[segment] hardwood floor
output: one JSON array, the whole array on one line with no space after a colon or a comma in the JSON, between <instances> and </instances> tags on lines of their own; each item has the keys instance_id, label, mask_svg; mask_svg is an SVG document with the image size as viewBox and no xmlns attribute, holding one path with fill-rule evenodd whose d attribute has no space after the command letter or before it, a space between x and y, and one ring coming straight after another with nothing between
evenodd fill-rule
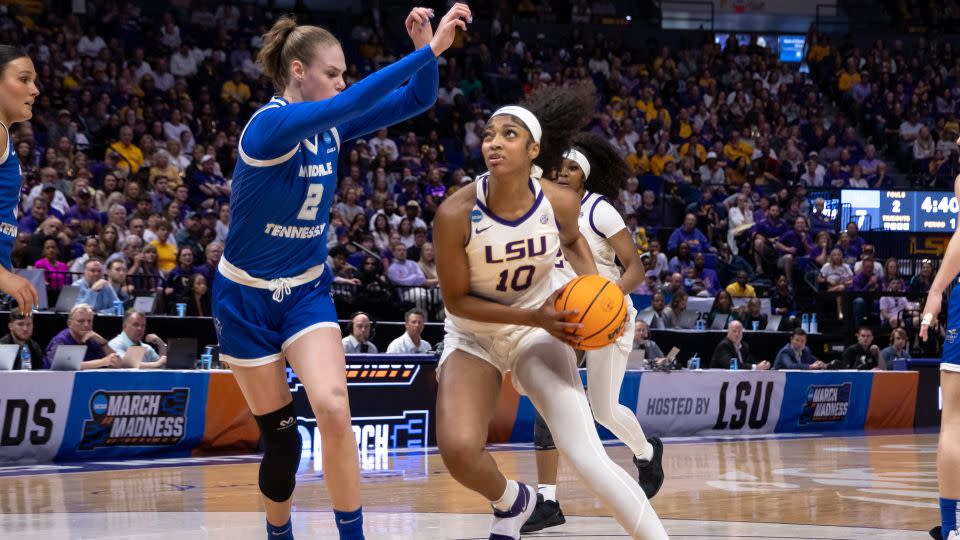
<instances>
[{"instance_id":1,"label":"hardwood floor","mask_svg":"<svg viewBox=\"0 0 960 540\"><path fill-rule=\"evenodd\" d=\"M666 440L664 463L667 480L653 504L673 538L738 538L750 531L750 538L928 538L924 532L937 523L936 435L910 435L835 438L807 437L788 439L767 437L744 441ZM77 469L0 467L0 538L173 538L172 533L188 538L263 538L261 509L257 494L257 460L256 456L205 460L146 461L137 463L105 462L79 465ZM461 487L448 475L436 453L413 452L396 455L366 455L364 460L363 495L368 538L484 538L490 507L480 497ZM571 470L561 462L558 496L566 516L583 518L536 536L547 538L626 537L597 500L580 486ZM301 465L295 504L297 534L304 538L336 538L321 472L313 468L320 462L305 459ZM493 454L507 476L536 483L532 450L497 450ZM627 448L611 445L607 451L623 468L634 471Z\"/></svg>"}]
</instances>

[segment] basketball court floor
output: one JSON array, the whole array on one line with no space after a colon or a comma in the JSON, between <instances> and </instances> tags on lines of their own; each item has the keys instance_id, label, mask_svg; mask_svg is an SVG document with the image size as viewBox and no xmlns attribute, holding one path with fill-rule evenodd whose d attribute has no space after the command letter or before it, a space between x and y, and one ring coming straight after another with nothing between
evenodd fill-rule
<instances>
[{"instance_id":1,"label":"basketball court floor","mask_svg":"<svg viewBox=\"0 0 960 540\"><path fill-rule=\"evenodd\" d=\"M909 433L843 437L807 435L742 438L673 438L665 440L665 485L653 503L673 539L844 539L921 540L929 537L925 531L939 522L936 473L936 434ZM258 456L218 456L214 457L0 467L0 539L215 539L232 540L263 539L265 534L257 491ZM366 537L372 539L485 539L490 519L489 506L450 478L435 450L362 455ZM571 470L561 465L558 493L568 523L523 538L602 539L627 538L596 499L580 487ZM337 538L318 461L304 458L299 474L293 528L297 538ZM494 455L508 476L535 484L534 456L529 446L496 446ZM619 464L633 472L628 449L614 444L607 449Z\"/></svg>"}]
</instances>

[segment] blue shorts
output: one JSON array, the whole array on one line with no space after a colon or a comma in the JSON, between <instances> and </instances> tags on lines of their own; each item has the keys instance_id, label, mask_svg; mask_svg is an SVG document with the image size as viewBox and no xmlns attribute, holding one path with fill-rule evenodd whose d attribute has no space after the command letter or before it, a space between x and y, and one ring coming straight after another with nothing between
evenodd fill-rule
<instances>
[{"instance_id":1,"label":"blue shorts","mask_svg":"<svg viewBox=\"0 0 960 540\"><path fill-rule=\"evenodd\" d=\"M960 334L960 301L960 283L957 283L952 289L948 306L948 313L943 350L941 361L941 370L960 372Z\"/></svg>"},{"instance_id":2,"label":"blue shorts","mask_svg":"<svg viewBox=\"0 0 960 540\"><path fill-rule=\"evenodd\" d=\"M291 288L290 293L279 302L274 301L272 291L239 284L225 277L218 271L215 277L213 310L214 323L221 349L221 355L226 362L247 367L260 366L279 360L284 350L299 337L317 328L326 327L339 329L337 314L330 292L333 273L327 267L316 281Z\"/></svg>"}]
</instances>

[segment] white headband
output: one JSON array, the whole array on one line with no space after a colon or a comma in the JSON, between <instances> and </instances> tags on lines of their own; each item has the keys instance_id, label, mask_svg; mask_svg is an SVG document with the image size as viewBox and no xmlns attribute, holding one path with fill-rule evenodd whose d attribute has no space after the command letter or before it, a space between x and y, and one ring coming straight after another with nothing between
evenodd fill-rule
<instances>
[{"instance_id":1,"label":"white headband","mask_svg":"<svg viewBox=\"0 0 960 540\"><path fill-rule=\"evenodd\" d=\"M501 115L511 115L520 119L526 126L531 133L534 141L538 143L541 141L542 129L538 120L532 112L520 106L511 105L500 108L491 115L491 118Z\"/></svg>"},{"instance_id":2,"label":"white headband","mask_svg":"<svg viewBox=\"0 0 960 540\"><path fill-rule=\"evenodd\" d=\"M575 148L571 148L565 153L563 157L576 162L582 170L584 174L584 181L588 178L590 174L591 168L590 164L586 156Z\"/></svg>"}]
</instances>

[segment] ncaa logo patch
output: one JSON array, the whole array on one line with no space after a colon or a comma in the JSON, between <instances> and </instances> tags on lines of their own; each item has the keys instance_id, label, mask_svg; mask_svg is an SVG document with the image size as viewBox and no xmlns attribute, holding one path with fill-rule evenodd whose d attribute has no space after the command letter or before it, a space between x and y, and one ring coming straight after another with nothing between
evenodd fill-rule
<instances>
[{"instance_id":1,"label":"ncaa logo patch","mask_svg":"<svg viewBox=\"0 0 960 540\"><path fill-rule=\"evenodd\" d=\"M471 220L473 223L477 223L481 221L482 219L482 214L480 210L475 208L471 213Z\"/></svg>"},{"instance_id":2,"label":"ncaa logo patch","mask_svg":"<svg viewBox=\"0 0 960 540\"><path fill-rule=\"evenodd\" d=\"M954 328L946 330L945 337L945 341L949 343L954 343L958 336L958 329Z\"/></svg>"},{"instance_id":3,"label":"ncaa logo patch","mask_svg":"<svg viewBox=\"0 0 960 540\"><path fill-rule=\"evenodd\" d=\"M325 132L323 135L323 142L326 144L330 144L332 140L330 135L329 132Z\"/></svg>"}]
</instances>

